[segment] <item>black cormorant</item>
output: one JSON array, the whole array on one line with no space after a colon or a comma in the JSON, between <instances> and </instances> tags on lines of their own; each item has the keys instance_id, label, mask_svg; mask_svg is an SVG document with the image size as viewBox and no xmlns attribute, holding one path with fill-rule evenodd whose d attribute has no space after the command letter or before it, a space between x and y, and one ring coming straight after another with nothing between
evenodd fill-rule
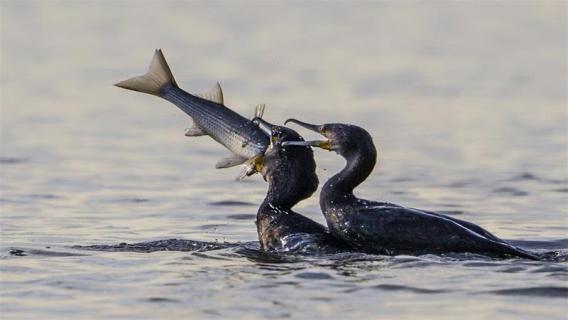
<instances>
[{"instance_id":1,"label":"black cormorant","mask_svg":"<svg viewBox=\"0 0 568 320\"><path fill-rule=\"evenodd\" d=\"M268 191L266 197L258 210L256 222L259 239L262 249L270 251L312 253L329 253L342 251L346 248L341 241L332 236L324 226L310 219L291 210L291 208L299 202L309 197L317 190L318 180L315 170L316 166L311 147L284 147L281 142L288 141L303 141L300 135L295 131L285 127L272 125L257 117L253 122L259 126L270 138L270 143L259 170L263 177L268 183Z\"/></svg>"},{"instance_id":2,"label":"black cormorant","mask_svg":"<svg viewBox=\"0 0 568 320\"><path fill-rule=\"evenodd\" d=\"M502 256L516 256L531 259L538 259L535 255L508 244L475 224L432 212L400 206L386 202L378 202L361 199L354 196L353 190L369 176L375 166L377 154L372 138L366 130L358 126L338 123L319 125L310 124L289 118L285 123L292 122L323 135L328 140L284 142L284 146L315 146L336 152L346 159L346 167L326 182L320 194L320 206L332 234L343 240L358 251L390 255L461 252L468 252Z\"/></svg>"}]
</instances>

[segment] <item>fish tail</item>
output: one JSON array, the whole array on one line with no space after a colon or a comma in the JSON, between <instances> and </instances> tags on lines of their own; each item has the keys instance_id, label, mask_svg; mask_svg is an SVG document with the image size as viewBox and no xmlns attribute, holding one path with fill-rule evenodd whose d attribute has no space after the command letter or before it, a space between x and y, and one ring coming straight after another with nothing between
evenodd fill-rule
<instances>
[{"instance_id":1,"label":"fish tail","mask_svg":"<svg viewBox=\"0 0 568 320\"><path fill-rule=\"evenodd\" d=\"M176 82L167 63L161 50L162 49L156 49L149 68L146 74L128 79L115 84L116 86L127 89L159 96L164 88L173 86L177 86Z\"/></svg>"}]
</instances>

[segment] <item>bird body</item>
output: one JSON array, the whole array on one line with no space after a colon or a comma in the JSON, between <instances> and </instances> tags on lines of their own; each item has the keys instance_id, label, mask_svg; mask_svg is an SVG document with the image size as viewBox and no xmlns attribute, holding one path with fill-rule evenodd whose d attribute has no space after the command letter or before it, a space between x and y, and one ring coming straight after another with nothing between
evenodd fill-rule
<instances>
[{"instance_id":1,"label":"bird body","mask_svg":"<svg viewBox=\"0 0 568 320\"><path fill-rule=\"evenodd\" d=\"M321 141L287 142L287 146L315 146L334 151L346 159L345 167L325 183L320 194L320 206L332 234L341 239L356 250L371 253L394 255L403 254L447 253L452 252L468 252L502 256L516 256L531 259L539 259L535 255L507 243L475 224L433 212L400 206L386 202L371 201L355 197L353 190L363 182L371 173L376 163L377 153L372 138L366 130L357 126L339 123L320 125L314 125L291 119L286 122L293 122L323 135L328 139Z\"/></svg>"},{"instance_id":2,"label":"bird body","mask_svg":"<svg viewBox=\"0 0 568 320\"><path fill-rule=\"evenodd\" d=\"M254 120L270 137L271 142L265 154L260 173L268 183L268 189L267 194L257 213L256 225L261 246L264 250L281 252L324 253L336 252L345 250L344 244L329 233L326 227L292 210L292 207L300 201L309 197L317 190L318 180L315 170L316 166L313 156L313 152L310 147L285 147L281 144L286 141L303 141L300 135L288 128L272 125L260 119Z\"/></svg>"}]
</instances>

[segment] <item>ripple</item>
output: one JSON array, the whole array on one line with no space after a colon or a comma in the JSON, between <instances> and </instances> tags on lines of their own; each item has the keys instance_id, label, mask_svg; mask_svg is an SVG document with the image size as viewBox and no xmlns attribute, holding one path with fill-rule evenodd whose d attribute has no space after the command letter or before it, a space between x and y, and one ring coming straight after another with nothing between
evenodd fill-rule
<instances>
[{"instance_id":1,"label":"ripple","mask_svg":"<svg viewBox=\"0 0 568 320\"><path fill-rule=\"evenodd\" d=\"M507 180L510 181L541 181L542 179L536 175L532 173L528 172L524 172L514 176Z\"/></svg>"},{"instance_id":2,"label":"ripple","mask_svg":"<svg viewBox=\"0 0 568 320\"><path fill-rule=\"evenodd\" d=\"M530 287L524 288L506 289L500 290L488 291L486 292L499 295L514 296L529 296L538 297L561 298L568 298L568 287L563 287L545 286L543 287Z\"/></svg>"},{"instance_id":3,"label":"ripple","mask_svg":"<svg viewBox=\"0 0 568 320\"><path fill-rule=\"evenodd\" d=\"M568 274L568 267L564 266L556 265L549 265L541 267L540 267L531 271L533 273L547 273L551 272L558 273L560 272Z\"/></svg>"},{"instance_id":4,"label":"ripple","mask_svg":"<svg viewBox=\"0 0 568 320\"><path fill-rule=\"evenodd\" d=\"M262 284L255 286L255 288L262 289L270 289L276 287L286 286L290 286L297 287L301 285L301 282L289 281L278 281L274 283Z\"/></svg>"},{"instance_id":5,"label":"ripple","mask_svg":"<svg viewBox=\"0 0 568 320\"><path fill-rule=\"evenodd\" d=\"M493 193L507 195L515 196L518 197L527 196L529 193L525 191L512 187L502 187L493 190Z\"/></svg>"},{"instance_id":6,"label":"ripple","mask_svg":"<svg viewBox=\"0 0 568 320\"><path fill-rule=\"evenodd\" d=\"M467 187L473 185L479 181L476 179L468 179L470 180L465 180L452 182L447 185L450 188L462 188Z\"/></svg>"},{"instance_id":7,"label":"ripple","mask_svg":"<svg viewBox=\"0 0 568 320\"><path fill-rule=\"evenodd\" d=\"M31 158L27 158L21 157L23 158L13 157L0 157L0 164L19 164L28 162L32 159Z\"/></svg>"},{"instance_id":8,"label":"ripple","mask_svg":"<svg viewBox=\"0 0 568 320\"><path fill-rule=\"evenodd\" d=\"M206 224L198 226L198 229L205 230L212 230L216 231L218 228L226 226L225 224Z\"/></svg>"},{"instance_id":9,"label":"ripple","mask_svg":"<svg viewBox=\"0 0 568 320\"><path fill-rule=\"evenodd\" d=\"M446 215L461 215L465 213L464 211L454 210L439 210L438 213Z\"/></svg>"},{"instance_id":10,"label":"ripple","mask_svg":"<svg viewBox=\"0 0 568 320\"><path fill-rule=\"evenodd\" d=\"M33 249L17 248L11 248L9 252L10 255L23 257L22 256L34 255L33 256L56 257L62 257L81 256L85 255L71 252L52 251L48 250Z\"/></svg>"},{"instance_id":11,"label":"ripple","mask_svg":"<svg viewBox=\"0 0 568 320\"><path fill-rule=\"evenodd\" d=\"M144 299L145 301L157 303L177 303L181 302L180 300L176 299L160 297L152 297L150 298Z\"/></svg>"},{"instance_id":12,"label":"ripple","mask_svg":"<svg viewBox=\"0 0 568 320\"><path fill-rule=\"evenodd\" d=\"M228 200L224 201L209 202L208 205L219 206L252 206L256 204L248 202L243 201Z\"/></svg>"},{"instance_id":13,"label":"ripple","mask_svg":"<svg viewBox=\"0 0 568 320\"><path fill-rule=\"evenodd\" d=\"M429 289L414 287L400 285L386 284L382 284L380 285L376 285L371 288L386 291L404 291L421 294L443 293L447 292L447 290L439 289Z\"/></svg>"},{"instance_id":14,"label":"ripple","mask_svg":"<svg viewBox=\"0 0 568 320\"><path fill-rule=\"evenodd\" d=\"M519 272L526 271L526 269L525 267L517 266L512 266L514 267L509 267L498 271L498 272L507 273L515 273Z\"/></svg>"},{"instance_id":15,"label":"ripple","mask_svg":"<svg viewBox=\"0 0 568 320\"><path fill-rule=\"evenodd\" d=\"M303 272L295 275L296 278L305 279L317 280L330 279L334 279L334 277L326 273L320 272Z\"/></svg>"},{"instance_id":16,"label":"ripple","mask_svg":"<svg viewBox=\"0 0 568 320\"><path fill-rule=\"evenodd\" d=\"M237 246L240 244L234 243L207 242L179 239L170 239L166 240L162 240L129 244L127 243L123 243L111 245L100 245L78 246L72 246L73 249L118 252L136 252L147 253L159 251L180 251L184 252L197 251L204 251L215 250Z\"/></svg>"},{"instance_id":17,"label":"ripple","mask_svg":"<svg viewBox=\"0 0 568 320\"><path fill-rule=\"evenodd\" d=\"M213 260L226 261L230 261L233 259L217 255L208 254L207 252L196 252L191 255L196 256L202 258L210 259Z\"/></svg>"},{"instance_id":18,"label":"ripple","mask_svg":"<svg viewBox=\"0 0 568 320\"><path fill-rule=\"evenodd\" d=\"M41 199L57 199L60 197L52 194L30 194L29 196L30 198Z\"/></svg>"},{"instance_id":19,"label":"ripple","mask_svg":"<svg viewBox=\"0 0 568 320\"><path fill-rule=\"evenodd\" d=\"M136 198L122 198L110 200L110 202L123 203L142 203L149 202L152 200L144 198L140 198L134 197Z\"/></svg>"},{"instance_id":20,"label":"ripple","mask_svg":"<svg viewBox=\"0 0 568 320\"><path fill-rule=\"evenodd\" d=\"M283 263L291 263L301 261L303 260L299 257L293 255L281 254L273 252L267 252L262 250L258 248L252 248L249 246L245 246L243 247L239 247L235 252L253 262L262 263L278 264Z\"/></svg>"},{"instance_id":21,"label":"ripple","mask_svg":"<svg viewBox=\"0 0 568 320\"><path fill-rule=\"evenodd\" d=\"M464 263L463 266L468 267L492 267L499 266L499 264L488 262L470 262L468 263Z\"/></svg>"},{"instance_id":22,"label":"ripple","mask_svg":"<svg viewBox=\"0 0 568 320\"><path fill-rule=\"evenodd\" d=\"M256 219L256 214L233 214L225 216L227 219L236 220L252 220Z\"/></svg>"},{"instance_id":23,"label":"ripple","mask_svg":"<svg viewBox=\"0 0 568 320\"><path fill-rule=\"evenodd\" d=\"M568 249L568 239L559 239L557 240L540 241L538 240L508 240L506 241L516 246L531 249Z\"/></svg>"},{"instance_id":24,"label":"ripple","mask_svg":"<svg viewBox=\"0 0 568 320\"><path fill-rule=\"evenodd\" d=\"M10 255L17 256L25 256L28 254L25 254L24 250L18 249L13 249L9 251Z\"/></svg>"}]
</instances>

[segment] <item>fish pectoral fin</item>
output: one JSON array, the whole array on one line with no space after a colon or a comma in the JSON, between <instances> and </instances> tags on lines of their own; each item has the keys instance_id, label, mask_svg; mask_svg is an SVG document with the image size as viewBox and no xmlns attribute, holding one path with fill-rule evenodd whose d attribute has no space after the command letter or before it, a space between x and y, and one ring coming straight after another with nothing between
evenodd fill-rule
<instances>
[{"instance_id":1,"label":"fish pectoral fin","mask_svg":"<svg viewBox=\"0 0 568 320\"><path fill-rule=\"evenodd\" d=\"M240 172L236 178L237 181L243 180L244 178L252 175L256 173L261 171L263 164L264 160L264 156L260 155L255 157L248 160L244 163Z\"/></svg>"},{"instance_id":2,"label":"fish pectoral fin","mask_svg":"<svg viewBox=\"0 0 568 320\"><path fill-rule=\"evenodd\" d=\"M195 95L206 100L214 102L219 104L224 105L224 99L222 89L219 83L217 82L216 84L210 91Z\"/></svg>"},{"instance_id":3,"label":"fish pectoral fin","mask_svg":"<svg viewBox=\"0 0 568 320\"><path fill-rule=\"evenodd\" d=\"M243 166L236 178L236 181L240 181L244 179L246 177L250 176L256 172L252 168L247 165L243 165Z\"/></svg>"},{"instance_id":4,"label":"fish pectoral fin","mask_svg":"<svg viewBox=\"0 0 568 320\"><path fill-rule=\"evenodd\" d=\"M206 135L208 134L202 130L196 123L193 123L192 126L185 129L185 136L192 137L194 137Z\"/></svg>"},{"instance_id":5,"label":"fish pectoral fin","mask_svg":"<svg viewBox=\"0 0 568 320\"><path fill-rule=\"evenodd\" d=\"M247 159L237 155L230 155L230 156L220 159L215 165L215 169L228 168L233 167L244 163L248 160Z\"/></svg>"}]
</instances>

